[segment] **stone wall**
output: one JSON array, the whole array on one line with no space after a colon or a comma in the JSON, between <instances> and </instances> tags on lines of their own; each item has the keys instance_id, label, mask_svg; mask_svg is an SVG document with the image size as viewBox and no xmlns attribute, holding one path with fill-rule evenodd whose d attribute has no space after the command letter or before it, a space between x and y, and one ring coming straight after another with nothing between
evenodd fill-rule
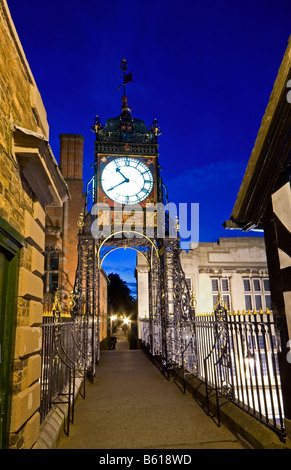
<instances>
[{"instance_id":1,"label":"stone wall","mask_svg":"<svg viewBox=\"0 0 291 470\"><path fill-rule=\"evenodd\" d=\"M9 447L29 449L34 446L39 432L40 417L38 410L40 402L40 387L41 361L40 352L42 345L42 336L41 332L43 287L42 276L44 271L45 221L45 198L41 197L41 202L36 191L31 188L29 177L33 172L35 162L42 160L33 154L29 162L30 166L24 177L15 142L16 128L23 136L22 148L26 146L25 141L32 136L35 141L48 139L48 126L45 109L15 29L5 0L0 0L0 7L0 155L0 216L26 240L26 245L21 249L20 260L16 311L5 311L5 315L14 315L16 324L14 359L12 369L12 393L11 410L6 410L11 416L9 435ZM46 159L53 159L47 144L41 144L45 145ZM53 181L58 184L64 184L57 173ZM48 169L42 166L41 171L43 176ZM50 180L52 175L46 175Z\"/></svg>"}]
</instances>

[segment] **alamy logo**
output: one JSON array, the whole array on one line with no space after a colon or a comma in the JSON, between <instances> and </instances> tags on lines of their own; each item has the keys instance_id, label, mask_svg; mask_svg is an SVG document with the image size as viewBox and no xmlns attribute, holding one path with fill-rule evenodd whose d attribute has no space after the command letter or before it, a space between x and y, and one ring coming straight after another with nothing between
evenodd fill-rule
<instances>
[{"instance_id":1,"label":"alamy logo","mask_svg":"<svg viewBox=\"0 0 291 470\"><path fill-rule=\"evenodd\" d=\"M109 237L112 233L113 227L114 238L120 238L124 236L127 238L142 238L143 234L150 238L176 238L178 233L182 240L186 240L191 243L198 243L199 239L199 203L193 203L189 204L185 203L169 203L165 205L162 203L147 203L145 209L139 204L121 206L122 204L115 203L113 209L107 203L97 203L92 206L91 214L96 217L91 226L91 232L94 238L98 239L104 237Z\"/></svg>"}]
</instances>

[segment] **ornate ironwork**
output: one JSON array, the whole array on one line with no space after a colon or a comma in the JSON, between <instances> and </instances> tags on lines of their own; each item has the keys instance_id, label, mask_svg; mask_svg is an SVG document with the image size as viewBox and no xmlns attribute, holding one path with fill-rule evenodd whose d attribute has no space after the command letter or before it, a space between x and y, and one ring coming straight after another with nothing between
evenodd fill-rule
<instances>
[{"instance_id":1,"label":"ornate ironwork","mask_svg":"<svg viewBox=\"0 0 291 470\"><path fill-rule=\"evenodd\" d=\"M195 370L197 366L195 362L197 357L194 353L195 342L193 342L193 335L195 335L193 324L195 306L187 285L184 273L181 266L180 255L179 238L167 238L157 240L159 251L159 256L152 261L151 268L149 275L149 319L143 322L144 342L145 345L154 357L159 358L162 369L166 377L169 377L169 371L177 366L181 366L186 361L190 360L190 352L189 349L187 359L184 353L186 348L192 348L192 365Z\"/></svg>"},{"instance_id":2,"label":"ornate ironwork","mask_svg":"<svg viewBox=\"0 0 291 470\"><path fill-rule=\"evenodd\" d=\"M83 349L82 334L80 327L76 322L73 322L69 312L73 310L75 303L73 293L70 293L67 309L62 308L60 294L57 290L53 301L50 305L50 310L45 309L43 316L44 321L42 325L42 345L41 354L42 358L41 375L41 400L40 409L41 421L43 421L51 409L53 405L65 405L66 408L60 408L66 415L64 422L64 431L68 436L70 425L74 419L74 408L76 393L77 382L79 378L80 394L85 399L86 358L86 354Z\"/></svg>"},{"instance_id":3,"label":"ornate ironwork","mask_svg":"<svg viewBox=\"0 0 291 470\"><path fill-rule=\"evenodd\" d=\"M130 232L130 239L127 232L112 233L106 238L95 240L91 234L92 218L91 214L86 214L85 219L81 218L78 249L78 255L79 259L75 285L76 305L74 309L77 320L85 325L84 331L87 331L86 347L91 363L87 368L94 378L96 358L98 363L100 352L100 346L98 338L99 302L99 277L103 258L114 249L130 247L143 252L148 259L149 273L149 303L150 307L148 337L150 354L160 358L164 374L168 375L170 369L181 363L182 359L182 353L189 338L193 333L193 326L191 322L194 310L191 303L191 298L180 261L180 255L179 238L164 237L151 239L141 232ZM178 225L168 219L177 233ZM121 238L116 238L117 234Z\"/></svg>"},{"instance_id":4,"label":"ornate ironwork","mask_svg":"<svg viewBox=\"0 0 291 470\"><path fill-rule=\"evenodd\" d=\"M76 301L74 308L74 319L79 325L83 336L82 341L87 359L87 369L88 377L93 380L95 373L96 365L99 361L100 357L99 326L99 295L100 273L97 267L96 248L97 246L96 241L92 236L88 237L80 232L78 247L78 263L75 286L74 290Z\"/></svg>"},{"instance_id":5,"label":"ornate ironwork","mask_svg":"<svg viewBox=\"0 0 291 470\"><path fill-rule=\"evenodd\" d=\"M220 426L220 412L218 399L220 395L224 396L229 399L232 399L233 395L233 385L231 379L231 365L229 341L229 332L227 319L228 311L226 306L223 302L219 292L214 309L212 327L212 346L209 352L204 359L205 386L206 388L206 406L208 414L209 412L209 403L210 391L214 389L216 394L217 412L218 423Z\"/></svg>"}]
</instances>

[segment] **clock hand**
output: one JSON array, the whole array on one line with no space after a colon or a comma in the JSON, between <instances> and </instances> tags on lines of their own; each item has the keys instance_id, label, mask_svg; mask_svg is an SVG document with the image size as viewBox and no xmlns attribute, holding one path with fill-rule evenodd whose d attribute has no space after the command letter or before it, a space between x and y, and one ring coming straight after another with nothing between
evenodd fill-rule
<instances>
[{"instance_id":1,"label":"clock hand","mask_svg":"<svg viewBox=\"0 0 291 470\"><path fill-rule=\"evenodd\" d=\"M120 169L118 168L116 168L116 172L120 172L118 173L126 180L128 179L122 174Z\"/></svg>"},{"instance_id":2,"label":"clock hand","mask_svg":"<svg viewBox=\"0 0 291 470\"><path fill-rule=\"evenodd\" d=\"M129 180L127 177L125 180L120 183L119 183L113 187L108 189L107 191L110 191L114 189L118 186L123 184L124 183L128 183L129 181Z\"/></svg>"}]
</instances>

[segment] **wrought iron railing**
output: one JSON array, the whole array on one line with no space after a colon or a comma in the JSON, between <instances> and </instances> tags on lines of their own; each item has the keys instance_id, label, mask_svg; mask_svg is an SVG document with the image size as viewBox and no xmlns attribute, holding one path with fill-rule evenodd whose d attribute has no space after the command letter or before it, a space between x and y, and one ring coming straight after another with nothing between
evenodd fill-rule
<instances>
[{"instance_id":1,"label":"wrought iron railing","mask_svg":"<svg viewBox=\"0 0 291 470\"><path fill-rule=\"evenodd\" d=\"M206 397L206 412L210 410L209 403L210 395L216 395L217 422L220 423L219 397L224 397L231 401L248 413L254 416L273 430L282 438L285 434L284 425L284 414L278 360L278 353L280 349L280 336L277 324L272 313L268 310L264 312L229 312L219 300L214 311L210 314L196 314L193 321L187 321L180 325L174 355L169 348L167 353L172 355L168 362L174 370L182 371L183 383L182 388L184 392L188 374L193 374L205 383ZM146 318L142 323L142 341L145 347L149 346L153 329L150 325L150 321ZM155 344L159 336L157 332L159 327L155 324Z\"/></svg>"},{"instance_id":2,"label":"wrought iron railing","mask_svg":"<svg viewBox=\"0 0 291 470\"><path fill-rule=\"evenodd\" d=\"M42 359L41 370L41 391L40 410L41 424L50 412L54 405L66 405L60 408L64 413L64 431L68 436L70 425L74 419L74 407L76 395L77 380L80 379L80 395L85 398L85 382L87 368L88 356L85 349L86 343L83 339L87 337L87 333L80 322L72 320L70 313L62 310L60 304L58 293L57 292L54 303L50 305L50 309L45 308L44 311L42 329L42 344L41 355Z\"/></svg>"}]
</instances>

